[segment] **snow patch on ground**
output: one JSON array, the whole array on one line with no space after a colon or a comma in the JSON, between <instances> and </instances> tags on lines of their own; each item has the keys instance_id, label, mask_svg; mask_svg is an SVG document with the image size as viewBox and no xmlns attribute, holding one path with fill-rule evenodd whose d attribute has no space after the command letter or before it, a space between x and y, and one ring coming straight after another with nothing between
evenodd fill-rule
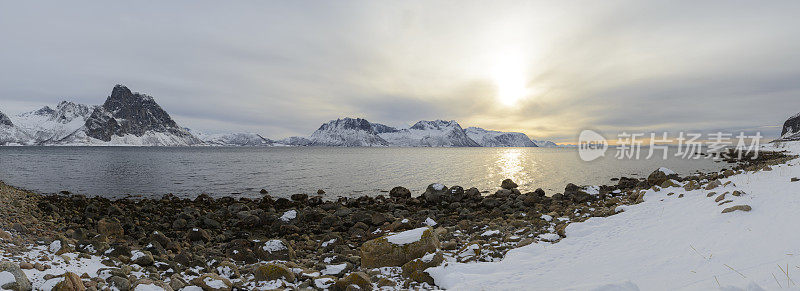
<instances>
[{"instance_id":1,"label":"snow patch on ground","mask_svg":"<svg viewBox=\"0 0 800 291\"><path fill-rule=\"evenodd\" d=\"M280 218L282 221L287 222L296 218L297 214L297 211L295 210L288 210L290 211L286 211Z\"/></svg>"},{"instance_id":2,"label":"snow patch on ground","mask_svg":"<svg viewBox=\"0 0 800 291\"><path fill-rule=\"evenodd\" d=\"M262 247L262 250L271 253L273 252L286 250L288 249L281 240L272 240L266 241Z\"/></svg>"},{"instance_id":3,"label":"snow patch on ground","mask_svg":"<svg viewBox=\"0 0 800 291\"><path fill-rule=\"evenodd\" d=\"M420 240L423 234L429 227L423 227L419 228L402 232L392 235L385 237L391 243L399 245L403 245L412 243L416 242Z\"/></svg>"}]
</instances>

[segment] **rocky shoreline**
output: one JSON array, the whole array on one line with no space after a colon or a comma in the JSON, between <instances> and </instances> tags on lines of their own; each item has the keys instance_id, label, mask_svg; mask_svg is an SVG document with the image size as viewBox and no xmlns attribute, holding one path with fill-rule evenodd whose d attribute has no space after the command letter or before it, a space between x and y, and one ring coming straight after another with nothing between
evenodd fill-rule
<instances>
[{"instance_id":1,"label":"rocky shoreline","mask_svg":"<svg viewBox=\"0 0 800 291\"><path fill-rule=\"evenodd\" d=\"M345 198L329 201L318 195L294 194L290 199L265 196L260 199L212 198L203 194L192 200L168 196L157 199L109 199L76 195L39 195L0 183L0 204L4 205L0 220L0 260L0 274L7 272L14 275L14 282L0 286L29 291L31 284L65 290L202 290L323 289L351 290L355 288L434 289L433 280L424 270L444 263L500 260L510 249L534 243L555 243L565 236L565 226L591 218L614 215L627 205L641 202L643 191L673 186L715 188L718 180L745 171L768 170L769 166L794 158L780 153L763 152L756 160L743 159L728 170L680 177L667 169L658 169L645 179L620 177L615 185L593 186L568 185L564 192L547 195L542 189L522 194L512 180L504 180L496 193L484 196L478 189L431 184L423 194L415 197L407 188L397 187L385 196Z\"/></svg>"}]
</instances>

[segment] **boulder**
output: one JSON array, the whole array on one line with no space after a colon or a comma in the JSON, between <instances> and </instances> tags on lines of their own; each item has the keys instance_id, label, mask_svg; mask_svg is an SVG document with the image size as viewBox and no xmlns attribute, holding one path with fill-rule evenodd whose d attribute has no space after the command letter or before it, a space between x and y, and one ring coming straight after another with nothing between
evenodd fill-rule
<instances>
[{"instance_id":1,"label":"boulder","mask_svg":"<svg viewBox=\"0 0 800 291\"><path fill-rule=\"evenodd\" d=\"M270 263L268 264L263 264L256 267L253 272L254 276L257 281L270 281L279 279L283 279L290 282L295 282L295 276L293 272L286 266L282 264L276 263Z\"/></svg>"},{"instance_id":2,"label":"boulder","mask_svg":"<svg viewBox=\"0 0 800 291\"><path fill-rule=\"evenodd\" d=\"M366 274L362 272L354 272L336 282L335 287L336 290L351 290L347 288L353 285L358 286L362 290L371 290L372 288L370 277Z\"/></svg>"},{"instance_id":3,"label":"boulder","mask_svg":"<svg viewBox=\"0 0 800 291\"><path fill-rule=\"evenodd\" d=\"M53 287L52 291L82 291L86 289L81 279L77 274L71 272L67 272L62 276L63 280L59 282Z\"/></svg>"},{"instance_id":4,"label":"boulder","mask_svg":"<svg viewBox=\"0 0 800 291\"><path fill-rule=\"evenodd\" d=\"M227 279L216 274L208 273L196 278L191 281L192 284L201 288L205 291L228 291L232 289L232 283Z\"/></svg>"},{"instance_id":5,"label":"boulder","mask_svg":"<svg viewBox=\"0 0 800 291\"><path fill-rule=\"evenodd\" d=\"M196 241L209 242L211 239L210 235L204 230L199 228L194 228L188 233L187 237L190 241L194 242Z\"/></svg>"},{"instance_id":6,"label":"boulder","mask_svg":"<svg viewBox=\"0 0 800 291\"><path fill-rule=\"evenodd\" d=\"M501 188L506 189L513 189L518 188L518 185L510 179L506 179L501 182Z\"/></svg>"},{"instance_id":7,"label":"boulder","mask_svg":"<svg viewBox=\"0 0 800 291\"><path fill-rule=\"evenodd\" d=\"M716 188L722 186L722 183L718 180L714 180L710 182L709 182L704 189L707 190L711 190Z\"/></svg>"},{"instance_id":8,"label":"boulder","mask_svg":"<svg viewBox=\"0 0 800 291\"><path fill-rule=\"evenodd\" d=\"M33 289L31 283L25 274L18 265L12 262L5 261L0 263L0 273L7 272L14 276L15 281L2 286L0 286L0 289L10 290L29 291Z\"/></svg>"},{"instance_id":9,"label":"boulder","mask_svg":"<svg viewBox=\"0 0 800 291\"><path fill-rule=\"evenodd\" d=\"M105 280L109 287L113 287L121 291L126 291L131 290L131 284L129 280L125 278L118 276L112 276Z\"/></svg>"},{"instance_id":10,"label":"boulder","mask_svg":"<svg viewBox=\"0 0 800 291\"><path fill-rule=\"evenodd\" d=\"M434 283L433 278L425 272L426 269L440 265L445 260L441 252L437 252L435 253L430 253L420 258L410 261L402 266L402 275L410 279L415 282L424 282L433 285Z\"/></svg>"},{"instance_id":11,"label":"boulder","mask_svg":"<svg viewBox=\"0 0 800 291\"><path fill-rule=\"evenodd\" d=\"M653 172L648 176L647 181L650 185L661 185L665 181L671 179L678 178L678 174L669 169L663 167L658 169Z\"/></svg>"},{"instance_id":12,"label":"boulder","mask_svg":"<svg viewBox=\"0 0 800 291\"><path fill-rule=\"evenodd\" d=\"M426 190L422 195L427 202L437 204L447 199L448 189L445 185L437 183L429 185Z\"/></svg>"},{"instance_id":13,"label":"boulder","mask_svg":"<svg viewBox=\"0 0 800 291\"><path fill-rule=\"evenodd\" d=\"M154 264L154 259L150 251L143 251L137 250L132 252L132 254L131 259L132 263L137 264L141 266L149 266Z\"/></svg>"},{"instance_id":14,"label":"boulder","mask_svg":"<svg viewBox=\"0 0 800 291\"><path fill-rule=\"evenodd\" d=\"M406 188L398 186L391 189L389 193L390 197L399 198L407 198L405 199L411 198L411 192Z\"/></svg>"},{"instance_id":15,"label":"boulder","mask_svg":"<svg viewBox=\"0 0 800 291\"><path fill-rule=\"evenodd\" d=\"M433 253L439 248L440 244L437 234L429 227L422 227L391 235L387 235L382 237L365 242L361 247L361 264L362 268L373 268L393 266L401 266L410 261L422 257L428 253Z\"/></svg>"},{"instance_id":16,"label":"boulder","mask_svg":"<svg viewBox=\"0 0 800 291\"><path fill-rule=\"evenodd\" d=\"M162 289L165 291L173 291L170 285L165 283L162 281L158 281L147 278L143 278L138 280L131 285L131 290L155 290Z\"/></svg>"},{"instance_id":17,"label":"boulder","mask_svg":"<svg viewBox=\"0 0 800 291\"><path fill-rule=\"evenodd\" d=\"M98 233L110 238L118 237L122 237L124 235L124 231L119 221L115 218L104 218L99 220L97 224L97 229Z\"/></svg>"}]
</instances>

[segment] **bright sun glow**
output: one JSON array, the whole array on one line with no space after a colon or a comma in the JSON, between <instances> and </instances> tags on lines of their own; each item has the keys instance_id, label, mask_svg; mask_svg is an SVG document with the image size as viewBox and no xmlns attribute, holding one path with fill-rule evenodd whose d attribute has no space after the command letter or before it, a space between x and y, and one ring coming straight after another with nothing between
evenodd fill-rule
<instances>
[{"instance_id":1,"label":"bright sun glow","mask_svg":"<svg viewBox=\"0 0 800 291\"><path fill-rule=\"evenodd\" d=\"M495 64L491 72L491 76L497 88L497 97L501 103L508 106L513 105L518 101L527 95L528 91L524 67L525 63L519 55L511 53L512 54L504 54Z\"/></svg>"}]
</instances>

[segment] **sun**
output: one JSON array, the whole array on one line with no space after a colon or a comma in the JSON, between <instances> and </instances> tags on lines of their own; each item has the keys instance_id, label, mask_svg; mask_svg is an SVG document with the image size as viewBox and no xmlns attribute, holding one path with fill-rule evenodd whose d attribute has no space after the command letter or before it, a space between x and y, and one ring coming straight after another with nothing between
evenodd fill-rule
<instances>
[{"instance_id":1,"label":"sun","mask_svg":"<svg viewBox=\"0 0 800 291\"><path fill-rule=\"evenodd\" d=\"M524 63L522 59L512 54L506 54L497 60L494 65L491 72L491 77L497 89L497 97L500 102L507 106L513 105L525 97L528 93L525 70L523 69Z\"/></svg>"}]
</instances>

